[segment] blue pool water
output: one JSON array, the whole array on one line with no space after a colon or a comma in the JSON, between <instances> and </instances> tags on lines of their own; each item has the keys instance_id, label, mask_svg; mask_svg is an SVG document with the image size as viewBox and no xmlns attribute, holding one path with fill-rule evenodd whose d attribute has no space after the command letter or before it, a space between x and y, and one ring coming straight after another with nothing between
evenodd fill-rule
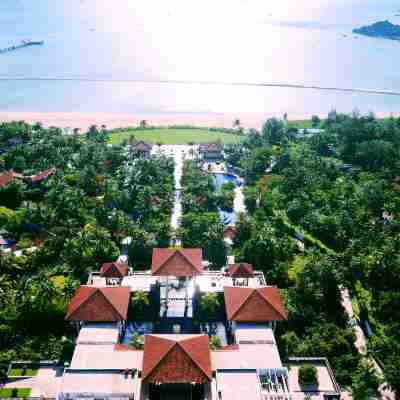
<instances>
[{"instance_id":1,"label":"blue pool water","mask_svg":"<svg viewBox=\"0 0 400 400\"><path fill-rule=\"evenodd\" d=\"M211 175L213 175L214 185L219 189L224 183L228 183L230 182L234 184L236 186L240 186L240 183L238 179L234 175L221 173L215 173Z\"/></svg>"},{"instance_id":2,"label":"blue pool water","mask_svg":"<svg viewBox=\"0 0 400 400\"><path fill-rule=\"evenodd\" d=\"M224 183L228 183L229 182L233 183L236 187L240 186L240 182L237 177L233 176L235 175L220 173L215 173L213 174L212 174L215 187L219 189ZM232 210L231 212L227 211L219 210L219 212L221 220L226 226L235 224L237 218L236 213Z\"/></svg>"}]
</instances>

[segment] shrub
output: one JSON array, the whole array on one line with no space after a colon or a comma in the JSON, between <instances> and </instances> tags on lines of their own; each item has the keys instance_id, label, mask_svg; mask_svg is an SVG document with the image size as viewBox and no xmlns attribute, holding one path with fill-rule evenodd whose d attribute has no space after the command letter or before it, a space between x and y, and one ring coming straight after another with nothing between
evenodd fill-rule
<instances>
[{"instance_id":1,"label":"shrub","mask_svg":"<svg viewBox=\"0 0 400 400\"><path fill-rule=\"evenodd\" d=\"M209 345L210 349L215 350L220 349L222 346L220 338L217 336L213 336L210 338Z\"/></svg>"},{"instance_id":2,"label":"shrub","mask_svg":"<svg viewBox=\"0 0 400 400\"><path fill-rule=\"evenodd\" d=\"M138 332L135 332L132 337L131 342L130 340L130 345L134 348L138 350L142 350L144 346L143 347L143 343L142 338Z\"/></svg>"},{"instance_id":3,"label":"shrub","mask_svg":"<svg viewBox=\"0 0 400 400\"><path fill-rule=\"evenodd\" d=\"M300 386L301 385L314 385L318 384L317 370L313 365L309 364L305 364L300 367L298 377Z\"/></svg>"}]
</instances>

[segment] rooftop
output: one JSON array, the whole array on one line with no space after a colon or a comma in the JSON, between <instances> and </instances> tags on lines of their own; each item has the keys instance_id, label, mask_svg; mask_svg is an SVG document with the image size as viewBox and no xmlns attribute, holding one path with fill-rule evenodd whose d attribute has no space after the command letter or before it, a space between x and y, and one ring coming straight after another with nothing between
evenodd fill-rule
<instances>
[{"instance_id":1,"label":"rooftop","mask_svg":"<svg viewBox=\"0 0 400 400\"><path fill-rule=\"evenodd\" d=\"M184 248L180 249L158 248L154 248L152 256L152 271L153 275L184 277L197 275L202 273L203 269L202 260L202 250L198 248L194 249Z\"/></svg>"},{"instance_id":2,"label":"rooftop","mask_svg":"<svg viewBox=\"0 0 400 400\"><path fill-rule=\"evenodd\" d=\"M63 378L60 391L66 396L73 396L92 395L91 397L104 395L104 397L109 397L109 393L116 397L133 397L132 395L136 393L138 382L137 376L128 376L119 370L81 370L67 369Z\"/></svg>"},{"instance_id":3,"label":"rooftop","mask_svg":"<svg viewBox=\"0 0 400 400\"><path fill-rule=\"evenodd\" d=\"M101 277L112 278L121 278L127 275L128 275L128 265L124 263L120 262L112 262L108 263L104 263L101 267L100 272Z\"/></svg>"},{"instance_id":4,"label":"rooftop","mask_svg":"<svg viewBox=\"0 0 400 400\"><path fill-rule=\"evenodd\" d=\"M212 375L208 335L145 335L143 363L143 379L149 382L174 383L196 382L200 383L204 383L212 380Z\"/></svg>"},{"instance_id":5,"label":"rooftop","mask_svg":"<svg viewBox=\"0 0 400 400\"><path fill-rule=\"evenodd\" d=\"M13 171L8 171L1 174L0 175L0 187L6 186L7 185L13 181L14 179L18 178L22 179L24 177L20 174L16 173Z\"/></svg>"},{"instance_id":6,"label":"rooftop","mask_svg":"<svg viewBox=\"0 0 400 400\"><path fill-rule=\"evenodd\" d=\"M79 344L114 344L118 343L119 337L119 329L116 323L85 323L80 330L76 343Z\"/></svg>"},{"instance_id":7,"label":"rooftop","mask_svg":"<svg viewBox=\"0 0 400 400\"><path fill-rule=\"evenodd\" d=\"M287 319L287 312L284 307L278 289L275 287L252 288L248 287L224 287L224 293L225 303L228 320L240 322L255 322L278 321Z\"/></svg>"},{"instance_id":8,"label":"rooftop","mask_svg":"<svg viewBox=\"0 0 400 400\"><path fill-rule=\"evenodd\" d=\"M77 290L69 305L65 320L96 322L107 322L118 321L127 319L128 308L130 296L130 290L125 287L109 287L99 288L88 286L80 286Z\"/></svg>"}]
</instances>

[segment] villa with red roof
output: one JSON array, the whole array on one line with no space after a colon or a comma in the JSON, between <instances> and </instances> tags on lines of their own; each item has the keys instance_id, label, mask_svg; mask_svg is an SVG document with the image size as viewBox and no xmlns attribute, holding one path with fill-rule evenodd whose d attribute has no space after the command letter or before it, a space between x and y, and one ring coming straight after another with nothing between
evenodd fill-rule
<instances>
[{"instance_id":1,"label":"villa with red roof","mask_svg":"<svg viewBox=\"0 0 400 400\"><path fill-rule=\"evenodd\" d=\"M134 273L124 264L116 262L103 264L99 272L92 273L87 285L78 288L70 304L65 318L76 326L78 331L74 353L70 365L64 369L57 400L99 399L176 400L184 399L199 400L304 400L308 398L323 400L340 400L340 391L326 358L290 359L288 367L282 363L274 333L277 324L289 318L278 288L266 285L264 275L247 263L233 263L218 271L207 271L201 249L172 248L164 249L158 248L153 250L151 269ZM317 368L319 387L310 392L298 384L298 369L305 363L312 363ZM203 296L213 292L218 300L219 311L212 319L204 321L198 312ZM138 300L146 297L149 311L138 313ZM235 280L248 279L247 285L235 285ZM109 279L118 279L117 284Z\"/></svg>"},{"instance_id":2,"label":"villa with red roof","mask_svg":"<svg viewBox=\"0 0 400 400\"><path fill-rule=\"evenodd\" d=\"M128 275L129 269L127 264L120 262L110 262L108 263L104 263L101 267L100 272L100 276L106 279L106 283L110 285L115 285L120 283L124 277Z\"/></svg>"},{"instance_id":3,"label":"villa with red roof","mask_svg":"<svg viewBox=\"0 0 400 400\"><path fill-rule=\"evenodd\" d=\"M37 174L33 175L28 178L29 183L34 184L38 184L48 179L51 175L55 174L57 170L56 169L55 167L52 167L40 172Z\"/></svg>"},{"instance_id":4,"label":"villa with red roof","mask_svg":"<svg viewBox=\"0 0 400 400\"><path fill-rule=\"evenodd\" d=\"M15 172L11 170L12 171L7 171L0 174L0 187L4 187L8 185L10 183L17 179L23 179L23 175L16 173Z\"/></svg>"}]
</instances>

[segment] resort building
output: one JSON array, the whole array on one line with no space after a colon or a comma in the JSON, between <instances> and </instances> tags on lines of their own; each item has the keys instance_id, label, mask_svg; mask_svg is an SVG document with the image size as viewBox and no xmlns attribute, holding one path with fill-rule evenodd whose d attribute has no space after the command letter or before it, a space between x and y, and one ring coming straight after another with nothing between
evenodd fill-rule
<instances>
[{"instance_id":1,"label":"resort building","mask_svg":"<svg viewBox=\"0 0 400 400\"><path fill-rule=\"evenodd\" d=\"M148 144L141 140L140 141L136 141L136 142L129 146L129 149L130 153L136 156L144 157L146 158L150 157L150 156L152 149L152 145Z\"/></svg>"},{"instance_id":2,"label":"resort building","mask_svg":"<svg viewBox=\"0 0 400 400\"><path fill-rule=\"evenodd\" d=\"M55 167L52 167L38 173L27 178L27 182L31 184L32 185L37 185L47 180L51 175L55 174L57 170L56 169Z\"/></svg>"},{"instance_id":3,"label":"resort building","mask_svg":"<svg viewBox=\"0 0 400 400\"><path fill-rule=\"evenodd\" d=\"M17 173L11 170L12 171L7 171L1 174L0 175L0 187L4 187L8 185L10 183L17 179L23 179L23 175Z\"/></svg>"},{"instance_id":4,"label":"resort building","mask_svg":"<svg viewBox=\"0 0 400 400\"><path fill-rule=\"evenodd\" d=\"M288 316L278 289L266 284L263 274L246 263L231 264L220 271L207 271L201 249L153 249L151 270L133 273L125 263L104 263L99 272L91 273L87 285L79 287L69 306L66 318L76 326L78 334L71 364L64 369L59 387L58 400L80 399L173 400L187 399L200 400L271 400L340 399L340 390L326 359L289 359L287 364L282 364L274 333L275 326ZM318 386L304 388L298 381L298 369L305 363L315 365L318 372ZM205 309L203 298L214 299L215 310ZM142 303L137 300L143 297L147 300Z\"/></svg>"},{"instance_id":5,"label":"resort building","mask_svg":"<svg viewBox=\"0 0 400 400\"><path fill-rule=\"evenodd\" d=\"M199 154L202 160L207 162L214 161L219 161L223 159L223 151L224 147L222 143L219 141L211 143L203 144L202 143L199 147Z\"/></svg>"},{"instance_id":6,"label":"resort building","mask_svg":"<svg viewBox=\"0 0 400 400\"><path fill-rule=\"evenodd\" d=\"M36 377L18 378L20 387L32 388L32 396L60 400L98 400L102 399L129 400L338 400L342 394L326 358L297 358L281 359L275 336L275 327L287 320L288 314L278 289L267 285L263 274L246 263L232 263L217 271L208 270L200 249L175 248L171 249L154 249L151 268L145 271L135 272L122 262L104 263L100 270L90 274L87 284L78 288L70 303L65 317L76 329L77 335L71 363L64 365L43 362ZM313 366L317 380L307 385L300 382L299 371L305 364Z\"/></svg>"}]
</instances>

